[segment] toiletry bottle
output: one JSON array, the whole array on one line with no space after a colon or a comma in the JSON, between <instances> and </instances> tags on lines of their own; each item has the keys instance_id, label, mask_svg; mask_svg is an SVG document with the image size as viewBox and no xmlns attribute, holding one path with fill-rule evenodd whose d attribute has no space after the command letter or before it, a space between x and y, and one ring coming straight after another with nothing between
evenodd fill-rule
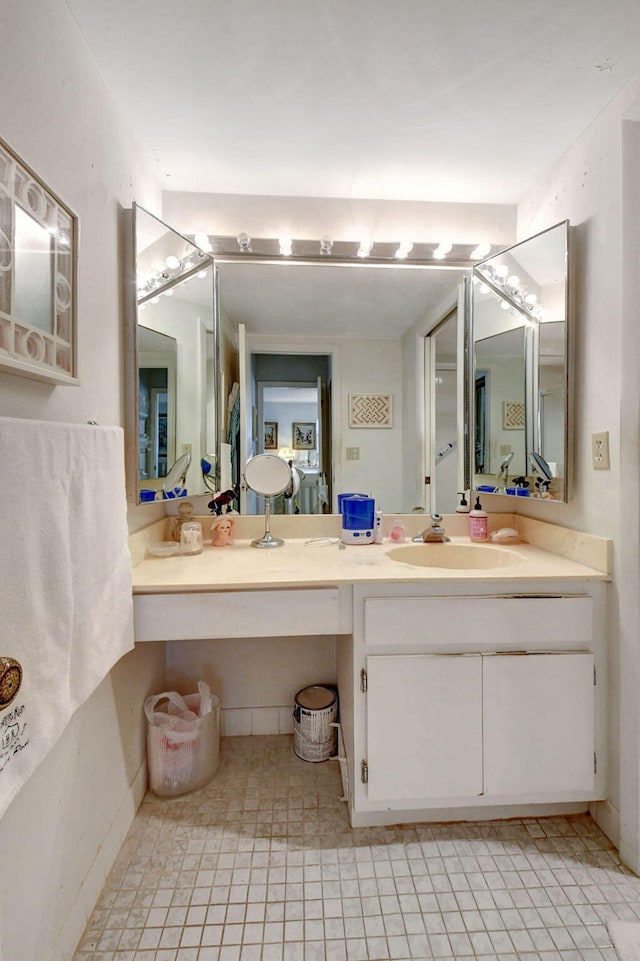
<instances>
[{"instance_id":1,"label":"toiletry bottle","mask_svg":"<svg viewBox=\"0 0 640 961\"><path fill-rule=\"evenodd\" d=\"M469 513L469 537L472 542L486 542L488 538L488 518L487 513L483 510L478 495L474 508Z\"/></svg>"},{"instance_id":2,"label":"toiletry bottle","mask_svg":"<svg viewBox=\"0 0 640 961\"><path fill-rule=\"evenodd\" d=\"M375 512L374 541L374 543L379 544L383 544L383 528L382 530L383 513L381 509L377 509Z\"/></svg>"},{"instance_id":3,"label":"toiletry bottle","mask_svg":"<svg viewBox=\"0 0 640 961\"><path fill-rule=\"evenodd\" d=\"M456 513L465 513L465 514L470 512L470 506L466 498L466 491L458 492L458 494L461 498L459 504L456 508Z\"/></svg>"}]
</instances>

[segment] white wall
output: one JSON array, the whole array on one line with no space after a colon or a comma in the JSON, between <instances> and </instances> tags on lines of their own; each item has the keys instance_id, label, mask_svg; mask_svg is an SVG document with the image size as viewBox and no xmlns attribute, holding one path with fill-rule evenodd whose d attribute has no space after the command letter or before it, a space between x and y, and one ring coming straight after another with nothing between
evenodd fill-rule
<instances>
[{"instance_id":1,"label":"white wall","mask_svg":"<svg viewBox=\"0 0 640 961\"><path fill-rule=\"evenodd\" d=\"M79 387L53 387L0 372L0 412L4 415L61 421L123 425L123 324L121 316L119 206L129 207L133 198L153 208L159 206L159 190L130 133L119 121L114 106L64 0L3 3L0 21L0 135L77 212L80 222L78 314L78 357ZM145 694L160 682L164 668L160 645L129 654L80 709L50 755L23 788L0 822L0 904L2 919L0 954L5 961L68 961L131 817L136 799L144 785L145 754L141 710Z\"/></svg>"},{"instance_id":2,"label":"white wall","mask_svg":"<svg viewBox=\"0 0 640 961\"><path fill-rule=\"evenodd\" d=\"M339 387L342 397L342 412L337 440L340 449L341 489L335 492L355 492L369 494L374 497L377 509L392 513L412 509L402 504L403 488L402 478L404 467L402 452L403 401L401 371L401 340L372 340L344 340L341 344L341 381ZM349 428L349 393L392 394L392 426L388 428ZM359 448L359 460L347 460L346 450L353 447Z\"/></svg>"},{"instance_id":3,"label":"white wall","mask_svg":"<svg viewBox=\"0 0 640 961\"><path fill-rule=\"evenodd\" d=\"M614 573L608 624L610 652L611 729L609 765L610 803L599 806L598 815L616 842L619 822L620 855L636 872L640 871L640 721L637 692L640 688L638 629L640 614L637 585L640 556L638 539L640 403L638 377L640 346L637 317L640 235L640 142L638 124L625 121L625 116L637 116L638 82L630 84L590 126L563 158L527 193L518 207L518 234L521 239L568 217L575 229L572 256L574 283L575 328L574 457L574 497L567 506L518 502L518 511L613 539ZM610 430L611 471L593 471L591 463L591 433Z\"/></svg>"}]
</instances>

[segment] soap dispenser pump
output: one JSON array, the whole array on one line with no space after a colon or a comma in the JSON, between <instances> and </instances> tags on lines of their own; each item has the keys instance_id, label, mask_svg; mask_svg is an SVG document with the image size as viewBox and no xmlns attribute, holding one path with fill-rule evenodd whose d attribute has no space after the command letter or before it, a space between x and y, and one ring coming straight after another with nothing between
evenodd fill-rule
<instances>
[{"instance_id":1,"label":"soap dispenser pump","mask_svg":"<svg viewBox=\"0 0 640 961\"><path fill-rule=\"evenodd\" d=\"M458 492L458 496L460 496L460 501L456 509L456 513L462 513L466 514L470 512L470 506L466 498L466 491Z\"/></svg>"},{"instance_id":2,"label":"soap dispenser pump","mask_svg":"<svg viewBox=\"0 0 640 961\"><path fill-rule=\"evenodd\" d=\"M469 513L469 537L472 542L486 542L488 539L488 517L487 512L483 510L478 495L474 507Z\"/></svg>"}]
</instances>

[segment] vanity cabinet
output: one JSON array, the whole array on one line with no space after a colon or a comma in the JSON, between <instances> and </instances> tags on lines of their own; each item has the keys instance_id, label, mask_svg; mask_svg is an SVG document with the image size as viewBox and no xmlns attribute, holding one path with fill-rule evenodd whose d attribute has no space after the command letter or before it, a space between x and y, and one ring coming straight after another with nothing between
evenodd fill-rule
<instances>
[{"instance_id":1,"label":"vanity cabinet","mask_svg":"<svg viewBox=\"0 0 640 961\"><path fill-rule=\"evenodd\" d=\"M385 801L418 798L473 796L482 794L482 659L480 655L381 655L367 658L367 681L366 704L368 789L368 800Z\"/></svg>"},{"instance_id":2,"label":"vanity cabinet","mask_svg":"<svg viewBox=\"0 0 640 961\"><path fill-rule=\"evenodd\" d=\"M137 593L134 604L136 641L237 639L240 646L253 639L329 640L334 645L340 716L340 768L352 826L522 816L580 811L606 796L606 703L605 582L593 579L496 580L458 577L401 582L378 580L320 586Z\"/></svg>"},{"instance_id":3,"label":"vanity cabinet","mask_svg":"<svg viewBox=\"0 0 640 961\"><path fill-rule=\"evenodd\" d=\"M513 816L555 805L575 805L575 811L603 795L604 781L596 759L604 755L604 686L605 660L598 585L589 585L589 591L555 594L550 590L509 594L465 592L450 597L416 591L415 585L354 587L354 631L352 649L340 648L338 669L342 703L351 708L341 719L350 778L350 812L353 825L450 818L453 812L459 817Z\"/></svg>"}]
</instances>

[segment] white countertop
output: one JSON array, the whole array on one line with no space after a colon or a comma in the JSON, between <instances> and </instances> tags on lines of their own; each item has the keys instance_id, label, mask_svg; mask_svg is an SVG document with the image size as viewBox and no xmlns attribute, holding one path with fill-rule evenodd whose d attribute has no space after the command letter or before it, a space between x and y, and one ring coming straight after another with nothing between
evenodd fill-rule
<instances>
[{"instance_id":1,"label":"white countertop","mask_svg":"<svg viewBox=\"0 0 640 961\"><path fill-rule=\"evenodd\" d=\"M514 564L494 569L449 569L417 566L392 560L388 554L396 548L409 545L388 541L380 545L348 546L342 549L334 536L332 542L297 538L287 539L282 548L258 549L251 547L250 540L237 540L233 546L216 548L206 545L202 554L194 556L147 557L133 568L133 594L323 587L372 582L408 583L414 582L478 581L508 584L526 581L555 580L610 580L607 573L527 543L510 546L500 545L499 549L513 555ZM452 537L452 545L469 545L468 537ZM491 551L497 549L492 545L473 545L474 550ZM446 551L448 545L435 545L435 549Z\"/></svg>"}]
</instances>

